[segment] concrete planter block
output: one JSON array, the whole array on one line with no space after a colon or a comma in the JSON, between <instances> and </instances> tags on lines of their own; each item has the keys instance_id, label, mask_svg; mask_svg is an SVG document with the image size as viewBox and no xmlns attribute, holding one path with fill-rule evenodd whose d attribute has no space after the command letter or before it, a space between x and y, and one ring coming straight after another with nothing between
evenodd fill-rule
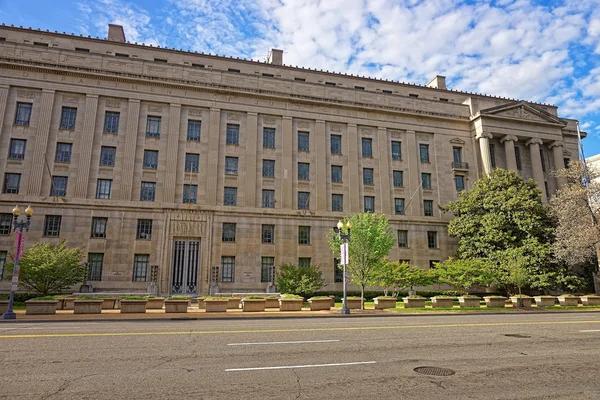
<instances>
[{"instance_id":1,"label":"concrete planter block","mask_svg":"<svg viewBox=\"0 0 600 400\"><path fill-rule=\"evenodd\" d=\"M396 308L397 306L397 299L393 298L374 298L375 308L376 309L383 309Z\"/></svg>"},{"instance_id":2,"label":"concrete planter block","mask_svg":"<svg viewBox=\"0 0 600 400\"><path fill-rule=\"evenodd\" d=\"M579 298L580 297L572 296L559 296L558 299L561 306L578 306Z\"/></svg>"},{"instance_id":3,"label":"concrete planter block","mask_svg":"<svg viewBox=\"0 0 600 400\"><path fill-rule=\"evenodd\" d=\"M161 309L163 308L165 299L162 297L156 297L152 298L148 298L147 301L146 309Z\"/></svg>"},{"instance_id":4,"label":"concrete planter block","mask_svg":"<svg viewBox=\"0 0 600 400\"><path fill-rule=\"evenodd\" d=\"M301 311L303 302L302 298L298 299L279 299L279 305L280 311Z\"/></svg>"},{"instance_id":5,"label":"concrete planter block","mask_svg":"<svg viewBox=\"0 0 600 400\"><path fill-rule=\"evenodd\" d=\"M403 298L403 303L405 308L425 308L425 306L426 298L412 298L407 297Z\"/></svg>"},{"instance_id":6,"label":"concrete planter block","mask_svg":"<svg viewBox=\"0 0 600 400\"><path fill-rule=\"evenodd\" d=\"M347 305L349 309L361 309L361 299L359 298L347 298Z\"/></svg>"},{"instance_id":7,"label":"concrete planter block","mask_svg":"<svg viewBox=\"0 0 600 400\"><path fill-rule=\"evenodd\" d=\"M266 301L265 299L243 299L242 302L242 306L243 312L263 312L265 311Z\"/></svg>"},{"instance_id":8,"label":"concrete planter block","mask_svg":"<svg viewBox=\"0 0 600 400\"><path fill-rule=\"evenodd\" d=\"M510 297L513 307L513 308L517 308L521 307L521 303L523 308L531 308L533 302L533 298L531 297L520 297L512 296L514 297Z\"/></svg>"},{"instance_id":9,"label":"concrete planter block","mask_svg":"<svg viewBox=\"0 0 600 400\"><path fill-rule=\"evenodd\" d=\"M25 302L26 306L26 315L51 315L56 314L56 305L59 300L28 300Z\"/></svg>"},{"instance_id":10,"label":"concrete planter block","mask_svg":"<svg viewBox=\"0 0 600 400\"><path fill-rule=\"evenodd\" d=\"M102 301L103 301L102 305L102 309L113 309L115 308L116 298L103 298Z\"/></svg>"},{"instance_id":11,"label":"concrete planter block","mask_svg":"<svg viewBox=\"0 0 600 400\"><path fill-rule=\"evenodd\" d=\"M7 311L8 307L9 300L0 300L0 314L2 314Z\"/></svg>"},{"instance_id":12,"label":"concrete planter block","mask_svg":"<svg viewBox=\"0 0 600 400\"><path fill-rule=\"evenodd\" d=\"M536 296L534 297L535 303L538 307L542 307L555 306L556 300L556 296Z\"/></svg>"},{"instance_id":13,"label":"concrete planter block","mask_svg":"<svg viewBox=\"0 0 600 400\"><path fill-rule=\"evenodd\" d=\"M504 297L484 297L485 303L486 303L486 307L490 308L491 307L496 308L501 307L505 307L505 301L508 300Z\"/></svg>"},{"instance_id":14,"label":"concrete planter block","mask_svg":"<svg viewBox=\"0 0 600 400\"><path fill-rule=\"evenodd\" d=\"M60 298L58 300L57 298L56 310L62 310L64 307L64 299Z\"/></svg>"},{"instance_id":15,"label":"concrete planter block","mask_svg":"<svg viewBox=\"0 0 600 400\"><path fill-rule=\"evenodd\" d=\"M63 298L63 310L74 310L74 301L78 298L74 297L65 297L67 298Z\"/></svg>"},{"instance_id":16,"label":"concrete planter block","mask_svg":"<svg viewBox=\"0 0 600 400\"><path fill-rule=\"evenodd\" d=\"M331 300L331 307L335 307L335 295L330 295L328 296Z\"/></svg>"},{"instance_id":17,"label":"concrete planter block","mask_svg":"<svg viewBox=\"0 0 600 400\"><path fill-rule=\"evenodd\" d=\"M203 297L198 297L198 308L201 309L205 309L206 307L205 303L204 302L205 298Z\"/></svg>"},{"instance_id":18,"label":"concrete planter block","mask_svg":"<svg viewBox=\"0 0 600 400\"><path fill-rule=\"evenodd\" d=\"M433 308L452 308L453 306L453 298L442 298L432 297L431 299ZM423 303L423 307L425 306Z\"/></svg>"},{"instance_id":19,"label":"concrete planter block","mask_svg":"<svg viewBox=\"0 0 600 400\"><path fill-rule=\"evenodd\" d=\"M464 297L460 296L462 297L458 297L459 302L459 306L462 308L479 308L480 306L480 300L482 300L478 297Z\"/></svg>"},{"instance_id":20,"label":"concrete planter block","mask_svg":"<svg viewBox=\"0 0 600 400\"><path fill-rule=\"evenodd\" d=\"M227 309L238 309L240 308L241 298L231 298L228 300Z\"/></svg>"},{"instance_id":21,"label":"concrete planter block","mask_svg":"<svg viewBox=\"0 0 600 400\"><path fill-rule=\"evenodd\" d=\"M581 300L583 305L586 306L596 306L600 305L600 296L594 296L590 295L588 296L581 296Z\"/></svg>"},{"instance_id":22,"label":"concrete planter block","mask_svg":"<svg viewBox=\"0 0 600 400\"><path fill-rule=\"evenodd\" d=\"M225 299L225 300L204 299L205 306L206 312L226 312L228 308L229 300Z\"/></svg>"},{"instance_id":23,"label":"concrete planter block","mask_svg":"<svg viewBox=\"0 0 600 400\"><path fill-rule=\"evenodd\" d=\"M101 314L102 307L103 301L102 299L95 300L87 299L81 300L75 300L74 305L74 314Z\"/></svg>"},{"instance_id":24,"label":"concrete planter block","mask_svg":"<svg viewBox=\"0 0 600 400\"><path fill-rule=\"evenodd\" d=\"M319 299L309 299L310 311L330 310L331 306L331 299L329 298L321 298Z\"/></svg>"},{"instance_id":25,"label":"concrete planter block","mask_svg":"<svg viewBox=\"0 0 600 400\"><path fill-rule=\"evenodd\" d=\"M277 298L267 298L266 301L265 308L279 308L279 299Z\"/></svg>"},{"instance_id":26,"label":"concrete planter block","mask_svg":"<svg viewBox=\"0 0 600 400\"><path fill-rule=\"evenodd\" d=\"M136 300L120 299L120 313L146 313L147 300L145 299L140 300Z\"/></svg>"},{"instance_id":27,"label":"concrete planter block","mask_svg":"<svg viewBox=\"0 0 600 400\"><path fill-rule=\"evenodd\" d=\"M189 300L172 300L166 299L168 300L164 300L165 312L168 313L187 313L188 310Z\"/></svg>"}]
</instances>

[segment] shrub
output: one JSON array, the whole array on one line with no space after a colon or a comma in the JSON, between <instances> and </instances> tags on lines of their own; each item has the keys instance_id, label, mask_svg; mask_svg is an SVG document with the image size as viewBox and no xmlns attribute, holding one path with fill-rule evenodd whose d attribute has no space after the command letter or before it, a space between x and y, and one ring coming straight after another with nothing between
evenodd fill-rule
<instances>
[{"instance_id":1,"label":"shrub","mask_svg":"<svg viewBox=\"0 0 600 400\"><path fill-rule=\"evenodd\" d=\"M281 299L303 299L303 297L298 295L292 294L282 294L281 297Z\"/></svg>"},{"instance_id":2,"label":"shrub","mask_svg":"<svg viewBox=\"0 0 600 400\"><path fill-rule=\"evenodd\" d=\"M281 292L296 294L306 298L311 294L319 290L324 286L324 282L321 271L316 266L300 266L292 264L284 264L280 265L276 274L276 285Z\"/></svg>"},{"instance_id":3,"label":"shrub","mask_svg":"<svg viewBox=\"0 0 600 400\"><path fill-rule=\"evenodd\" d=\"M54 296L43 296L39 297L36 297L30 300L55 300Z\"/></svg>"},{"instance_id":4,"label":"shrub","mask_svg":"<svg viewBox=\"0 0 600 400\"><path fill-rule=\"evenodd\" d=\"M245 299L251 299L264 300L265 298L264 296L252 295L250 296L245 297Z\"/></svg>"},{"instance_id":5,"label":"shrub","mask_svg":"<svg viewBox=\"0 0 600 400\"><path fill-rule=\"evenodd\" d=\"M122 300L146 300L148 299L144 296L123 296L119 298Z\"/></svg>"}]
</instances>

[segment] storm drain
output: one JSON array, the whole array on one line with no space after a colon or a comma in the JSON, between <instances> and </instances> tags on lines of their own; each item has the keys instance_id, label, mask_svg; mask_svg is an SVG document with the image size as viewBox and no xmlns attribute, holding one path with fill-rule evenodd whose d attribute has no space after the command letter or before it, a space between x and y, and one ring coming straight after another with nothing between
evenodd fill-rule
<instances>
[{"instance_id":1,"label":"storm drain","mask_svg":"<svg viewBox=\"0 0 600 400\"><path fill-rule=\"evenodd\" d=\"M455 371L450 369L437 367L427 366L421 366L423 367L418 367L414 368L414 371L421 374L437 376L450 376L455 374Z\"/></svg>"},{"instance_id":2,"label":"storm drain","mask_svg":"<svg viewBox=\"0 0 600 400\"><path fill-rule=\"evenodd\" d=\"M508 337L521 338L531 338L531 336L519 334L505 334L504 336Z\"/></svg>"}]
</instances>

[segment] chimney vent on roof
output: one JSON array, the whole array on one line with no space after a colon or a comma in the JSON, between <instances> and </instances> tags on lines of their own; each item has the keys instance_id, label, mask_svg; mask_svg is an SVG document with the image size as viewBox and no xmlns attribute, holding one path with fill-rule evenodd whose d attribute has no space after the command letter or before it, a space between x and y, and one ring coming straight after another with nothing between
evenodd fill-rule
<instances>
[{"instance_id":1,"label":"chimney vent on roof","mask_svg":"<svg viewBox=\"0 0 600 400\"><path fill-rule=\"evenodd\" d=\"M275 49L271 49L271 52L269 53L268 60L269 63L275 65L283 65L283 50Z\"/></svg>"},{"instance_id":2,"label":"chimney vent on roof","mask_svg":"<svg viewBox=\"0 0 600 400\"><path fill-rule=\"evenodd\" d=\"M122 43L126 43L125 35L124 33L123 26L120 25L110 24L108 26L108 40Z\"/></svg>"},{"instance_id":3,"label":"chimney vent on roof","mask_svg":"<svg viewBox=\"0 0 600 400\"><path fill-rule=\"evenodd\" d=\"M446 83L445 81L446 77L444 76L437 75L424 86L432 88L442 89L446 90Z\"/></svg>"}]
</instances>

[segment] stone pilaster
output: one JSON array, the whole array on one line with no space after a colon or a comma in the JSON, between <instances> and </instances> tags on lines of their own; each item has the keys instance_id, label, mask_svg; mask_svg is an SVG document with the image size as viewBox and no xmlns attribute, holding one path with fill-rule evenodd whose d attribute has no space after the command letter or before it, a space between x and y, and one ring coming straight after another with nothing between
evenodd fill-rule
<instances>
[{"instance_id":1,"label":"stone pilaster","mask_svg":"<svg viewBox=\"0 0 600 400\"><path fill-rule=\"evenodd\" d=\"M328 210L327 181L327 139L325 127L325 121L321 120L317 120L315 124L316 150L317 155L316 160L317 173L316 180L317 181L315 191L312 195L316 197L316 202L313 203L310 208L312 210Z\"/></svg>"},{"instance_id":2,"label":"stone pilaster","mask_svg":"<svg viewBox=\"0 0 600 400\"><path fill-rule=\"evenodd\" d=\"M282 208L287 209L293 209L293 200L294 196L293 189L293 131L292 118L287 116L283 116L282 123L282 156L281 161L282 165L275 168L281 168L282 173L281 182L282 180L281 189Z\"/></svg>"},{"instance_id":3,"label":"stone pilaster","mask_svg":"<svg viewBox=\"0 0 600 400\"><path fill-rule=\"evenodd\" d=\"M132 201L132 189L134 173L136 147L138 132L140 105L140 100L134 99L129 99L128 104L128 114L125 141L122 174L120 200Z\"/></svg>"},{"instance_id":4,"label":"stone pilaster","mask_svg":"<svg viewBox=\"0 0 600 400\"><path fill-rule=\"evenodd\" d=\"M417 144L415 131L406 131L406 155L408 163L408 168L406 168L404 173L405 185L407 184L408 192L406 198L407 205L405 214L417 216L422 215L421 211L422 205L422 190L420 189L421 181L419 162L420 157L418 144ZM412 196L412 201L410 200Z\"/></svg>"},{"instance_id":5,"label":"stone pilaster","mask_svg":"<svg viewBox=\"0 0 600 400\"><path fill-rule=\"evenodd\" d=\"M4 121L6 110L8 95L9 90L9 86L7 85L0 85L0 140L1 140L4 123Z\"/></svg>"},{"instance_id":6,"label":"stone pilaster","mask_svg":"<svg viewBox=\"0 0 600 400\"><path fill-rule=\"evenodd\" d=\"M390 172L391 169L389 160L390 154L390 142L387 131L387 128L379 126L377 135L378 149L378 159L379 163L378 168L379 181L378 184L380 191L379 196L381 200L382 213L390 215L394 215L391 205Z\"/></svg>"},{"instance_id":7,"label":"stone pilaster","mask_svg":"<svg viewBox=\"0 0 600 400\"><path fill-rule=\"evenodd\" d=\"M546 192L544 182L544 175L542 167L542 163L540 155L540 148L539 146L543 144L542 140L538 138L532 138L527 141L526 144L530 149L530 153L531 161L532 165L533 177L536 182L542 193L542 200L547 203L547 199Z\"/></svg>"},{"instance_id":8,"label":"stone pilaster","mask_svg":"<svg viewBox=\"0 0 600 400\"><path fill-rule=\"evenodd\" d=\"M482 158L483 170L486 175L489 175L492 171L492 166L491 155L489 145L489 139L493 138L493 134L482 132L477 138L479 142L481 155Z\"/></svg>"},{"instance_id":9,"label":"stone pilaster","mask_svg":"<svg viewBox=\"0 0 600 400\"><path fill-rule=\"evenodd\" d=\"M90 174L91 158L92 154L95 130L95 126L98 104L98 95L87 95L86 98L84 118L79 166L79 172L77 175L74 193L74 197L83 198L87 197Z\"/></svg>"},{"instance_id":10,"label":"stone pilaster","mask_svg":"<svg viewBox=\"0 0 600 400\"><path fill-rule=\"evenodd\" d=\"M360 165L358 153L358 132L356 124L348 124L346 141L347 145L347 162L343 167L343 180L348 179L348 194L349 200L345 200L349 205L349 212L352 214L364 211L363 210L360 195L360 182L359 177Z\"/></svg>"},{"instance_id":11,"label":"stone pilaster","mask_svg":"<svg viewBox=\"0 0 600 400\"><path fill-rule=\"evenodd\" d=\"M44 171L45 167L47 147L51 120L52 111L54 103L55 94L55 90L43 90L41 97L41 104L36 138L29 180L28 191L28 195L41 196L42 181L44 176L48 176L48 172Z\"/></svg>"},{"instance_id":12,"label":"stone pilaster","mask_svg":"<svg viewBox=\"0 0 600 400\"><path fill-rule=\"evenodd\" d=\"M167 140L167 151L164 187L164 194L163 201L167 203L174 203L175 201L176 187L178 167L179 139L181 118L181 104L171 104L169 112L169 126Z\"/></svg>"},{"instance_id":13,"label":"stone pilaster","mask_svg":"<svg viewBox=\"0 0 600 400\"><path fill-rule=\"evenodd\" d=\"M246 207L256 207L257 193L257 149L259 140L258 129L258 115L254 112L248 112L247 115L246 129L245 131L247 136L246 147L246 157L245 155L246 166L245 171L241 171L246 190L245 203Z\"/></svg>"},{"instance_id":14,"label":"stone pilaster","mask_svg":"<svg viewBox=\"0 0 600 400\"><path fill-rule=\"evenodd\" d=\"M517 166L515 152L515 148L514 143L518 141L517 137L513 135L506 135L499 141L504 144L506 159L507 166L507 170L517 171Z\"/></svg>"},{"instance_id":15,"label":"stone pilaster","mask_svg":"<svg viewBox=\"0 0 600 400\"><path fill-rule=\"evenodd\" d=\"M208 144L209 150L207 176L207 186L206 190L207 194L207 205L217 205L217 198L219 170L218 168L219 164L220 132L220 128L221 110L217 108L210 108L209 142Z\"/></svg>"},{"instance_id":16,"label":"stone pilaster","mask_svg":"<svg viewBox=\"0 0 600 400\"><path fill-rule=\"evenodd\" d=\"M561 141L553 141L548 147L553 152L554 169L557 170L563 169L565 168L563 152L564 150L564 143ZM561 189L560 188L566 183L564 178L557 178L557 188Z\"/></svg>"}]
</instances>

